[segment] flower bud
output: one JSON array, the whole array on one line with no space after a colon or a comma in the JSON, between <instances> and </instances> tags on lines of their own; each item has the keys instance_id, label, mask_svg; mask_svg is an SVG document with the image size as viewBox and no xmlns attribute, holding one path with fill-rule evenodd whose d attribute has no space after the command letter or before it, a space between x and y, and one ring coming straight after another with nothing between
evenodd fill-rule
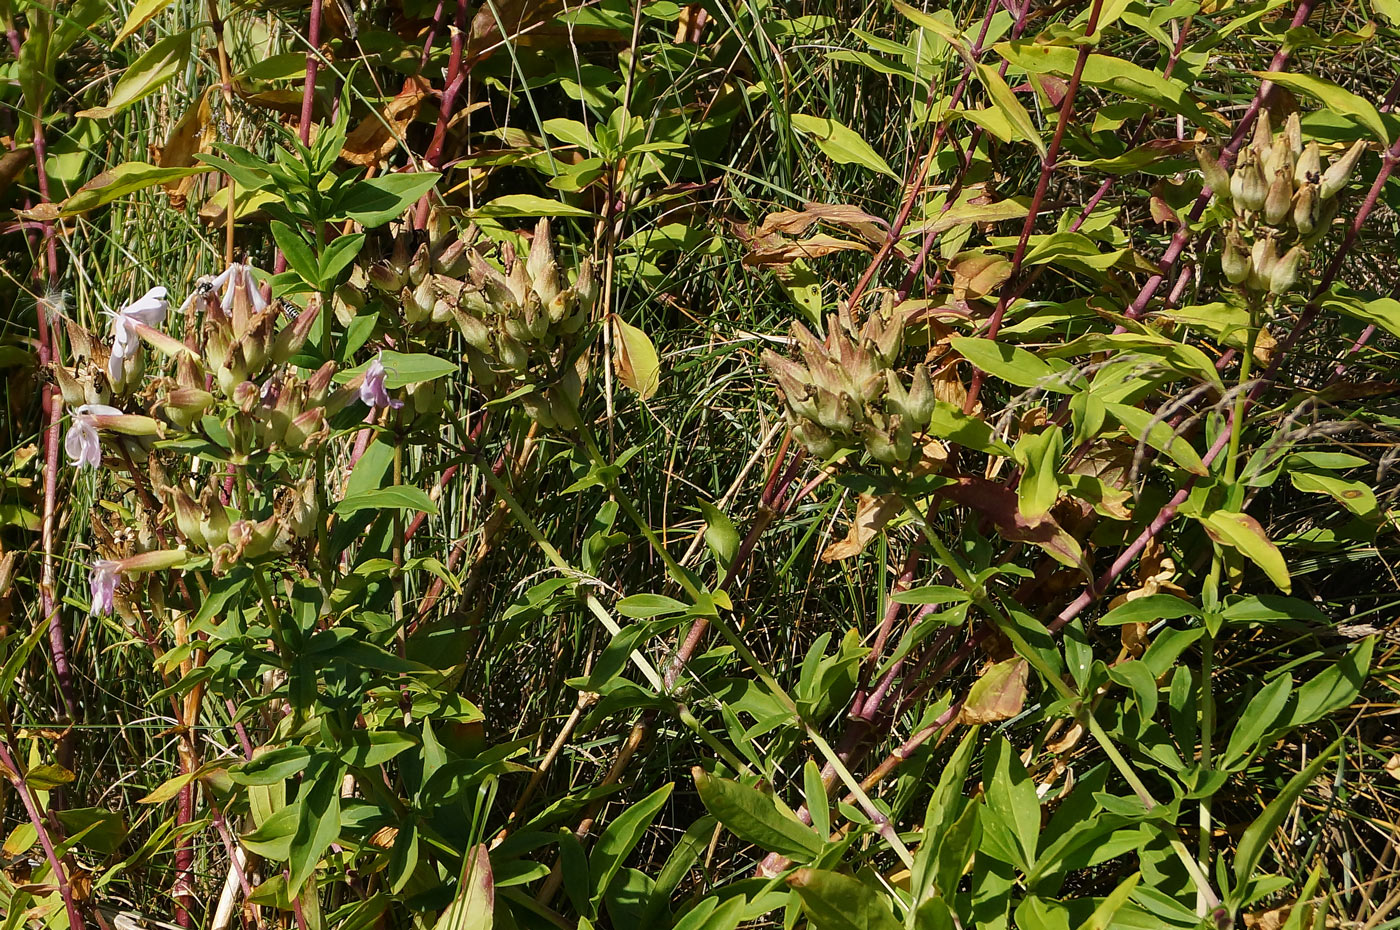
<instances>
[{"instance_id":1,"label":"flower bud","mask_svg":"<svg viewBox=\"0 0 1400 930\"><path fill-rule=\"evenodd\" d=\"M174 488L171 493L171 508L174 512L176 527L182 537L197 546L206 546L202 527L203 513L197 505L182 488Z\"/></svg>"},{"instance_id":2,"label":"flower bud","mask_svg":"<svg viewBox=\"0 0 1400 930\"><path fill-rule=\"evenodd\" d=\"M1265 223L1277 226L1289 215L1292 207L1293 193L1293 183L1290 172L1280 168L1275 171L1273 180L1270 185L1263 209Z\"/></svg>"},{"instance_id":3,"label":"flower bud","mask_svg":"<svg viewBox=\"0 0 1400 930\"><path fill-rule=\"evenodd\" d=\"M1250 286L1258 290L1267 289L1273 267L1277 260L1277 253L1273 237L1269 235L1263 235L1254 242L1251 252L1251 262L1252 268L1249 280Z\"/></svg>"},{"instance_id":4,"label":"flower bud","mask_svg":"<svg viewBox=\"0 0 1400 930\"><path fill-rule=\"evenodd\" d=\"M1295 184L1302 185L1310 181L1315 183L1321 179L1322 166L1319 148L1315 141L1309 141L1295 166L1294 173Z\"/></svg>"},{"instance_id":5,"label":"flower bud","mask_svg":"<svg viewBox=\"0 0 1400 930\"><path fill-rule=\"evenodd\" d=\"M1268 186L1259 169L1257 161L1252 157L1252 150L1245 150L1231 179L1231 191L1232 199L1239 208L1249 211L1257 211L1262 208L1268 194Z\"/></svg>"},{"instance_id":6,"label":"flower bud","mask_svg":"<svg viewBox=\"0 0 1400 930\"><path fill-rule=\"evenodd\" d=\"M1268 276L1268 289L1270 293L1277 295L1283 294L1292 289L1298 279L1300 267L1307 257L1306 252L1301 245L1295 245L1273 264Z\"/></svg>"},{"instance_id":7,"label":"flower bud","mask_svg":"<svg viewBox=\"0 0 1400 930\"><path fill-rule=\"evenodd\" d=\"M1242 239L1233 229L1227 236L1221 254L1221 264L1223 273L1229 282L1233 284L1241 284L1249 277L1251 270L1250 258Z\"/></svg>"},{"instance_id":8,"label":"flower bud","mask_svg":"<svg viewBox=\"0 0 1400 930\"><path fill-rule=\"evenodd\" d=\"M1228 201L1231 196L1231 181L1229 173L1219 163L1219 151L1212 147L1198 144L1195 148L1195 152L1202 174L1204 185L1213 191L1217 197Z\"/></svg>"},{"instance_id":9,"label":"flower bud","mask_svg":"<svg viewBox=\"0 0 1400 930\"><path fill-rule=\"evenodd\" d=\"M831 436L823 429L810 421L803 420L793 425L793 435L818 459L825 460L835 453L837 448Z\"/></svg>"},{"instance_id":10,"label":"flower bud","mask_svg":"<svg viewBox=\"0 0 1400 930\"><path fill-rule=\"evenodd\" d=\"M89 398L87 392L76 376L75 372L56 362L50 366L66 406L75 407L85 404L99 402Z\"/></svg>"},{"instance_id":11,"label":"flower bud","mask_svg":"<svg viewBox=\"0 0 1400 930\"><path fill-rule=\"evenodd\" d=\"M1361 155L1367 147L1367 143L1359 139L1340 159L1329 166L1322 176L1320 183L1320 196L1325 200L1331 199L1344 189Z\"/></svg>"},{"instance_id":12,"label":"flower bud","mask_svg":"<svg viewBox=\"0 0 1400 930\"><path fill-rule=\"evenodd\" d=\"M450 243L433 261L433 272L455 278L460 278L468 272L470 265L466 252L468 247L462 240L458 239Z\"/></svg>"},{"instance_id":13,"label":"flower bud","mask_svg":"<svg viewBox=\"0 0 1400 930\"><path fill-rule=\"evenodd\" d=\"M1296 110L1287 117L1283 131L1283 138L1289 150L1295 159L1302 153L1303 147L1300 118Z\"/></svg>"},{"instance_id":14,"label":"flower bud","mask_svg":"<svg viewBox=\"0 0 1400 930\"><path fill-rule=\"evenodd\" d=\"M317 407L304 412L291 421L286 430L281 444L285 450L310 451L317 447L329 434L324 408Z\"/></svg>"},{"instance_id":15,"label":"flower bud","mask_svg":"<svg viewBox=\"0 0 1400 930\"><path fill-rule=\"evenodd\" d=\"M307 341L314 326L322 310L321 296L313 294L309 299L306 307L290 325L286 326L278 333L271 351L272 361L276 364L285 364L300 351Z\"/></svg>"},{"instance_id":16,"label":"flower bud","mask_svg":"<svg viewBox=\"0 0 1400 930\"><path fill-rule=\"evenodd\" d=\"M1294 198L1292 216L1293 223L1299 234L1306 236L1311 235L1317 227L1320 217L1320 204L1318 194L1318 186L1316 182L1308 182L1299 187Z\"/></svg>"},{"instance_id":17,"label":"flower bud","mask_svg":"<svg viewBox=\"0 0 1400 930\"><path fill-rule=\"evenodd\" d=\"M368 272L370 283L379 291L386 294L396 294L407 283L407 275L396 272L388 262L379 262L371 266Z\"/></svg>"},{"instance_id":18,"label":"flower bud","mask_svg":"<svg viewBox=\"0 0 1400 930\"><path fill-rule=\"evenodd\" d=\"M872 427L866 430L863 438L866 451L878 462L892 466L899 462L898 452L893 442L881 431Z\"/></svg>"},{"instance_id":19,"label":"flower bud","mask_svg":"<svg viewBox=\"0 0 1400 930\"><path fill-rule=\"evenodd\" d=\"M258 386L250 381L243 381L236 385L234 389L232 399L235 405L245 414L250 414L261 402L261 392Z\"/></svg>"}]
</instances>

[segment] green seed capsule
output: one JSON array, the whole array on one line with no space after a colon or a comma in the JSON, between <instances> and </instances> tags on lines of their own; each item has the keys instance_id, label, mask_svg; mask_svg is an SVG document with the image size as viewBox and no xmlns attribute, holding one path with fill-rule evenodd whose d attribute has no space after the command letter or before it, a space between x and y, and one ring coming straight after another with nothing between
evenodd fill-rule
<instances>
[{"instance_id":1,"label":"green seed capsule","mask_svg":"<svg viewBox=\"0 0 1400 930\"><path fill-rule=\"evenodd\" d=\"M1290 171L1280 168L1275 171L1263 208L1265 221L1269 224L1277 226L1288 216L1291 210L1294 190Z\"/></svg>"},{"instance_id":2,"label":"green seed capsule","mask_svg":"<svg viewBox=\"0 0 1400 930\"><path fill-rule=\"evenodd\" d=\"M1227 200L1231 198L1231 186L1229 173L1219 163L1219 152L1216 148L1200 145L1196 145L1195 151L1205 186L1211 189L1217 197Z\"/></svg>"},{"instance_id":3,"label":"green seed capsule","mask_svg":"<svg viewBox=\"0 0 1400 930\"><path fill-rule=\"evenodd\" d=\"M1228 235L1221 254L1221 260L1222 270L1228 280L1233 284L1243 283L1249 276L1252 269L1250 258L1242 240L1237 233L1232 231Z\"/></svg>"},{"instance_id":4,"label":"green seed capsule","mask_svg":"<svg viewBox=\"0 0 1400 930\"><path fill-rule=\"evenodd\" d=\"M1311 235L1318 226L1320 218L1320 200L1318 194L1318 185L1314 182L1304 184L1299 188L1294 198L1292 217L1294 226L1302 236Z\"/></svg>"},{"instance_id":5,"label":"green seed capsule","mask_svg":"<svg viewBox=\"0 0 1400 930\"><path fill-rule=\"evenodd\" d=\"M1329 200L1341 191L1346 185L1360 157L1368 144L1364 141L1358 140L1338 161L1329 166L1322 176L1320 183L1320 195L1325 200Z\"/></svg>"}]
</instances>

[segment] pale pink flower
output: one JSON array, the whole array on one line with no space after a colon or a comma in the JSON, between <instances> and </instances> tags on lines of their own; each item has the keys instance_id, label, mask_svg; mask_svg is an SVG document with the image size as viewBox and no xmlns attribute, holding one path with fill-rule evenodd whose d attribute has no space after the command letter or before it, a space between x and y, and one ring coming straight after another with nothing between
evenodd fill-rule
<instances>
[{"instance_id":1,"label":"pale pink flower","mask_svg":"<svg viewBox=\"0 0 1400 930\"><path fill-rule=\"evenodd\" d=\"M385 385L386 372L382 362L382 352L366 368L359 391L359 397L362 403L373 408L385 408L398 409L404 405L404 401L390 398Z\"/></svg>"},{"instance_id":2,"label":"pale pink flower","mask_svg":"<svg viewBox=\"0 0 1400 930\"><path fill-rule=\"evenodd\" d=\"M241 290L246 294L250 305L254 312L261 312L268 306L252 274L253 266L249 263L235 263L229 265L227 269L213 280L212 285L216 291L221 291L221 308L226 312L230 312L236 295Z\"/></svg>"},{"instance_id":3,"label":"pale pink flower","mask_svg":"<svg viewBox=\"0 0 1400 930\"><path fill-rule=\"evenodd\" d=\"M72 463L77 467L97 468L101 463L102 458L100 437L95 420L96 416L122 416L124 412L112 406L97 404L84 404L73 410L72 423L65 437L65 449Z\"/></svg>"},{"instance_id":4,"label":"pale pink flower","mask_svg":"<svg viewBox=\"0 0 1400 930\"><path fill-rule=\"evenodd\" d=\"M121 575L119 562L97 558L91 565L90 584L91 600L90 615L107 615L112 613L115 590Z\"/></svg>"},{"instance_id":5,"label":"pale pink flower","mask_svg":"<svg viewBox=\"0 0 1400 930\"><path fill-rule=\"evenodd\" d=\"M149 290L146 294L111 315L113 344L109 361L109 375L114 383L120 383L124 360L139 349L139 335L136 327L137 323L156 328L165 320L168 311L167 288L158 286Z\"/></svg>"}]
</instances>

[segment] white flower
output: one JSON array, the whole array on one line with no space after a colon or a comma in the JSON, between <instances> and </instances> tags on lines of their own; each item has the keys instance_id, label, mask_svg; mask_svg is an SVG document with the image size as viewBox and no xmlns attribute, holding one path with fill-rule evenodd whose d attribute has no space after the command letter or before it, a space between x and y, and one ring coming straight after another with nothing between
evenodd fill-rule
<instances>
[{"instance_id":1,"label":"white flower","mask_svg":"<svg viewBox=\"0 0 1400 930\"><path fill-rule=\"evenodd\" d=\"M97 468L102 462L101 443L95 418L99 416L122 416L124 412L111 406L96 404L84 404L74 410L72 416L72 424L65 437L65 449L72 463L77 467Z\"/></svg>"},{"instance_id":2,"label":"white flower","mask_svg":"<svg viewBox=\"0 0 1400 930\"><path fill-rule=\"evenodd\" d=\"M139 347L139 335L136 328L137 323L156 328L165 320L168 311L167 288L159 286L151 289L142 296L111 315L113 343L108 369L109 376L113 383L120 384L125 359L135 353Z\"/></svg>"},{"instance_id":3,"label":"white flower","mask_svg":"<svg viewBox=\"0 0 1400 930\"><path fill-rule=\"evenodd\" d=\"M89 583L91 596L90 615L107 615L112 613L115 589L120 578L121 563L112 560L98 559L92 563Z\"/></svg>"},{"instance_id":4,"label":"white flower","mask_svg":"<svg viewBox=\"0 0 1400 930\"><path fill-rule=\"evenodd\" d=\"M390 398L384 383L386 372L382 362L382 351L366 368L359 390L359 398L365 404L373 408L385 408L398 409L404 405L404 401Z\"/></svg>"},{"instance_id":5,"label":"white flower","mask_svg":"<svg viewBox=\"0 0 1400 930\"><path fill-rule=\"evenodd\" d=\"M236 295L240 289L245 293L254 312L260 312L266 309L268 304L262 297L260 289L257 285L252 273L254 267L249 263L240 263L236 262L229 265L227 269L213 280L212 285L216 292L221 291L221 308L226 312L230 312Z\"/></svg>"}]
</instances>

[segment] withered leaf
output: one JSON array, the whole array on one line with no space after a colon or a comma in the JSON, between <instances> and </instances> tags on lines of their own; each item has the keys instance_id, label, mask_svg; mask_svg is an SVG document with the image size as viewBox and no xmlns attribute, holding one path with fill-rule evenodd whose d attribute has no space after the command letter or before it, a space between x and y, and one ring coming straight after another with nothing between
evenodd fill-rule
<instances>
[{"instance_id":1,"label":"withered leaf","mask_svg":"<svg viewBox=\"0 0 1400 930\"><path fill-rule=\"evenodd\" d=\"M424 100L431 95L431 87L424 78L415 75L405 78L400 92L384 104L380 112L368 114L349 134L340 155L349 162L367 167L377 164L390 153L402 138L408 127L417 116Z\"/></svg>"},{"instance_id":2,"label":"withered leaf","mask_svg":"<svg viewBox=\"0 0 1400 930\"><path fill-rule=\"evenodd\" d=\"M1009 719L1020 713L1024 705L1029 664L1023 658L1014 657L994 664L987 668L971 688L958 717L958 723L971 725L996 722Z\"/></svg>"},{"instance_id":3,"label":"withered leaf","mask_svg":"<svg viewBox=\"0 0 1400 930\"><path fill-rule=\"evenodd\" d=\"M211 85L202 92L172 129L157 163L161 168L181 168L195 165L195 154L208 149L205 133L211 118L210 97L213 89ZM172 206L182 208L196 176L191 175L164 183L164 188L170 197Z\"/></svg>"},{"instance_id":4,"label":"withered leaf","mask_svg":"<svg viewBox=\"0 0 1400 930\"><path fill-rule=\"evenodd\" d=\"M788 264L799 259L812 259L842 251L854 250L868 253L873 250L867 243L837 238L821 232L809 238L802 240L786 240L776 236L752 240L750 252L742 258L745 266L764 266Z\"/></svg>"},{"instance_id":5,"label":"withered leaf","mask_svg":"<svg viewBox=\"0 0 1400 930\"><path fill-rule=\"evenodd\" d=\"M956 301L982 298L991 293L1010 277L1013 263L1002 257L977 253L965 253L954 258L949 265L954 275L953 293Z\"/></svg>"},{"instance_id":6,"label":"withered leaf","mask_svg":"<svg viewBox=\"0 0 1400 930\"><path fill-rule=\"evenodd\" d=\"M859 498L856 514L845 538L830 545L822 552L821 559L827 563L849 558L860 553L879 533L883 528L902 508L898 495L875 495L863 494Z\"/></svg>"},{"instance_id":7,"label":"withered leaf","mask_svg":"<svg viewBox=\"0 0 1400 930\"><path fill-rule=\"evenodd\" d=\"M971 508L991 519L1003 537L1009 540L1029 542L1039 546L1057 560L1069 566L1078 568L1087 573L1089 569L1078 543L1049 513L1029 518L1019 509L1017 492L1007 487L975 476L960 476L956 483L940 488L937 493L955 502Z\"/></svg>"}]
</instances>

